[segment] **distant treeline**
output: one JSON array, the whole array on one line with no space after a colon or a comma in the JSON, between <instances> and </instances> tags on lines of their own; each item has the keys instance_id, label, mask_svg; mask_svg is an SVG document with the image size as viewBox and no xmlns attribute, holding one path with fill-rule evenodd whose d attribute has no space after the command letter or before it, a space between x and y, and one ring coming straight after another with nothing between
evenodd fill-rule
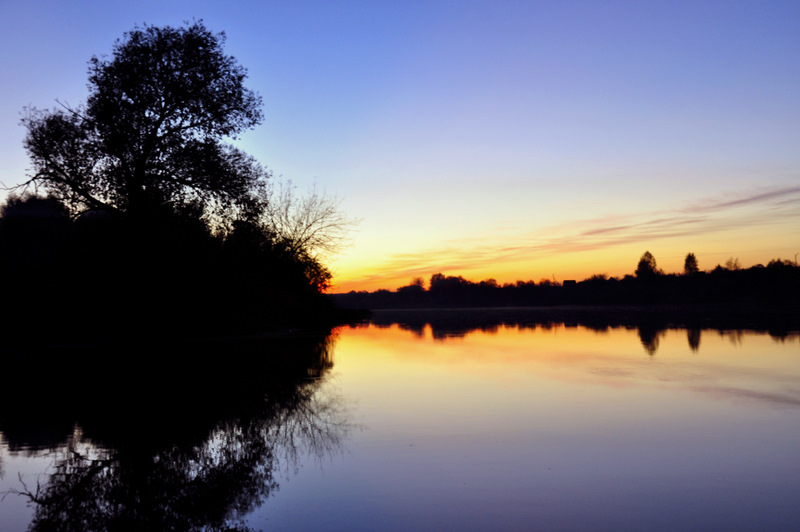
<instances>
[{"instance_id":1,"label":"distant treeline","mask_svg":"<svg viewBox=\"0 0 800 532\"><path fill-rule=\"evenodd\" d=\"M581 281L519 281L502 285L491 279L474 282L459 276L446 276L439 273L432 276L427 287L419 277L396 291L354 292L333 295L335 301L340 307L373 309L446 308L579 305L710 305L777 309L796 313L800 302L800 268L792 262L778 259L772 260L768 264L742 269L737 260L730 259L725 267L719 266L708 272L699 271L693 254L687 255L686 270L680 274L665 274L655 266L655 258L648 252L643 255L634 274L618 278L598 274Z\"/></svg>"}]
</instances>

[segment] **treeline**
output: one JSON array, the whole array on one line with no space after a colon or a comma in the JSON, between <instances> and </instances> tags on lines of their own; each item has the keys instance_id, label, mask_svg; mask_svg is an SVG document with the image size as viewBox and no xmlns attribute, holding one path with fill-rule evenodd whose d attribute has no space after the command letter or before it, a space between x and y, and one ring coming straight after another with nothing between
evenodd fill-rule
<instances>
[{"instance_id":1,"label":"treeline","mask_svg":"<svg viewBox=\"0 0 800 532\"><path fill-rule=\"evenodd\" d=\"M688 268L682 274L666 274L656 267L654 258L648 251L640 260L635 273L621 278L596 275L581 281L520 281L500 285L493 279L474 282L459 276L446 276L439 273L432 276L428 286L419 278L395 291L355 292L334 295L335 302L342 307L376 309L399 308L454 308L573 305L694 305L705 304L765 307L795 311L800 301L800 269L792 262L778 259L743 270L735 259L706 272L697 269L693 253L687 259Z\"/></svg>"},{"instance_id":2,"label":"treeline","mask_svg":"<svg viewBox=\"0 0 800 532\"><path fill-rule=\"evenodd\" d=\"M213 232L199 218L166 209L139 220L92 212L74 218L57 199L32 196L12 198L0 208L0 275L4 281L0 318L7 342L16 338L100 338L125 333L136 335L213 334L251 332L306 325L331 319L333 307L321 291L329 275L320 263L305 253L293 251L287 242L245 220L234 224L229 232Z\"/></svg>"}]
</instances>

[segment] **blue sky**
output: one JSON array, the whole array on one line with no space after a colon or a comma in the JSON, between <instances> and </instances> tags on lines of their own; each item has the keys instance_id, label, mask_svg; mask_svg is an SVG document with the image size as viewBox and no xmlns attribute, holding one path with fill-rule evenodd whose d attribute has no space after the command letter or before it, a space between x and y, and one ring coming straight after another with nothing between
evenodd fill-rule
<instances>
[{"instance_id":1,"label":"blue sky","mask_svg":"<svg viewBox=\"0 0 800 532\"><path fill-rule=\"evenodd\" d=\"M54 107L56 99L76 106L86 98L86 63L91 56L108 53L114 40L138 23L175 25L201 17L210 29L228 34L226 50L249 70L248 86L263 96L265 123L236 141L240 146L302 190L314 183L343 199L342 208L361 222L351 245L331 265L340 289L394 287L437 272L477 279L583 278L594 273L631 274L640 255L649 249L667 272L680 270L685 253L694 251L704 269L738 256L744 266L800 253L800 2L771 2L469 2L25 2L4 0L0 5L0 161L0 178L7 186L23 180L27 166L19 120L23 106Z\"/></svg>"}]
</instances>

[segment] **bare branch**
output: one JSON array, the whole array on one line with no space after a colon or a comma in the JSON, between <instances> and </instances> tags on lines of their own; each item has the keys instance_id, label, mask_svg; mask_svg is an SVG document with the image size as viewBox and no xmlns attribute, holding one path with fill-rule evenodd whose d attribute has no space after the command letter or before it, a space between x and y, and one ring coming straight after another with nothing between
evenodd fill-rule
<instances>
[{"instance_id":1,"label":"bare branch","mask_svg":"<svg viewBox=\"0 0 800 532\"><path fill-rule=\"evenodd\" d=\"M262 191L262 222L287 245L293 253L305 253L314 258L328 258L350 243L349 235L361 221L346 216L340 208L342 200L335 196L326 195L323 191L319 191L315 183L303 197L296 196L296 188L291 181L268 184Z\"/></svg>"}]
</instances>

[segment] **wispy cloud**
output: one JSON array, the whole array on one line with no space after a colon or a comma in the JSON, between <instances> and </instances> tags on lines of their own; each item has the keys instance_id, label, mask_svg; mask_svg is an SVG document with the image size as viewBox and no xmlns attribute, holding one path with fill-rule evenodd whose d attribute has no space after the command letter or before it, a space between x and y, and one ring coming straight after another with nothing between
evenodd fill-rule
<instances>
[{"instance_id":1,"label":"wispy cloud","mask_svg":"<svg viewBox=\"0 0 800 532\"><path fill-rule=\"evenodd\" d=\"M519 261L578 252L601 251L620 245L638 243L648 245L655 240L679 237L695 237L733 230L796 221L800 224L800 185L743 191L719 197L701 199L688 205L669 210L646 213L634 213L574 221L560 226L541 228L534 231L514 231L507 228L500 234L450 240L437 249L424 249L417 252L392 254L374 273L361 279L366 284L383 279L408 279L418 276L425 277L435 271L453 272L474 270L511 261Z\"/></svg>"},{"instance_id":2,"label":"wispy cloud","mask_svg":"<svg viewBox=\"0 0 800 532\"><path fill-rule=\"evenodd\" d=\"M699 202L680 210L679 212L704 212L709 213L735 207L757 204L767 203L771 200L781 200L778 202L785 205L796 204L800 204L800 186L774 188L770 190L749 192L735 194L729 199L714 198Z\"/></svg>"}]
</instances>

